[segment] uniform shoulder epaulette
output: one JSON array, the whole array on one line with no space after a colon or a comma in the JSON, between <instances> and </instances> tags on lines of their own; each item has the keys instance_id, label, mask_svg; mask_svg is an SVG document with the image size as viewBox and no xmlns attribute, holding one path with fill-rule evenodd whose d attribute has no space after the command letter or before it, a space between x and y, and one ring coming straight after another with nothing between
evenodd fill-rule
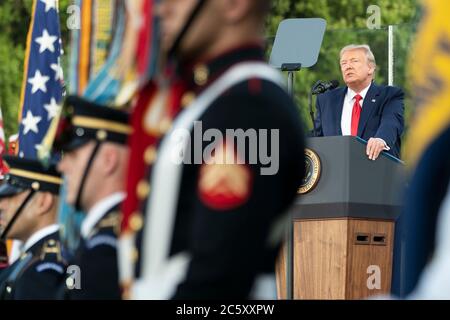
<instances>
[{"instance_id":1,"label":"uniform shoulder epaulette","mask_svg":"<svg viewBox=\"0 0 450 320\"><path fill-rule=\"evenodd\" d=\"M61 247L60 242L54 239L48 239L42 246L39 257L40 261L49 260L51 260L50 257L62 262L63 260L61 253Z\"/></svg>"},{"instance_id":2,"label":"uniform shoulder epaulette","mask_svg":"<svg viewBox=\"0 0 450 320\"><path fill-rule=\"evenodd\" d=\"M95 227L89 235L89 239L87 245L92 242L94 247L98 245L97 242L100 240L93 240L98 238L103 239L107 239L108 235L101 231L109 228L113 230L114 236L109 236L113 239L116 239L116 237L119 233L120 223L120 214L117 210L113 212L109 213L99 221ZM106 240L107 244L112 244L112 240ZM99 242L101 243L104 241L102 240Z\"/></svg>"},{"instance_id":3,"label":"uniform shoulder epaulette","mask_svg":"<svg viewBox=\"0 0 450 320\"><path fill-rule=\"evenodd\" d=\"M119 220L120 214L118 211L114 211L114 212L108 214L98 222L98 228L115 228L119 225L120 219Z\"/></svg>"},{"instance_id":4,"label":"uniform shoulder epaulette","mask_svg":"<svg viewBox=\"0 0 450 320\"><path fill-rule=\"evenodd\" d=\"M103 229L108 229L112 228L115 235L118 235L120 231L120 214L117 210L113 212L109 213L98 222L91 234L91 237L93 237Z\"/></svg>"}]
</instances>

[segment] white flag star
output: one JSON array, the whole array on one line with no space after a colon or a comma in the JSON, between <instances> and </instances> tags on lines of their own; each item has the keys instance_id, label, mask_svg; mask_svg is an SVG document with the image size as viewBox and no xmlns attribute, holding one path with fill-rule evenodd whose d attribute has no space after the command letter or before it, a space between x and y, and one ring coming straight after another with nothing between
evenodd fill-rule
<instances>
[{"instance_id":1,"label":"white flag star","mask_svg":"<svg viewBox=\"0 0 450 320\"><path fill-rule=\"evenodd\" d=\"M41 144L37 144L36 143L35 148L38 152L42 152L42 151L44 148L45 147Z\"/></svg>"},{"instance_id":2,"label":"white flag star","mask_svg":"<svg viewBox=\"0 0 450 320\"><path fill-rule=\"evenodd\" d=\"M39 131L37 124L41 121L42 118L38 116L34 117L32 113L28 109L26 116L26 118L22 120L22 123L24 126L23 132L25 136L29 131L33 131L34 133L38 133Z\"/></svg>"},{"instance_id":3,"label":"white flag star","mask_svg":"<svg viewBox=\"0 0 450 320\"><path fill-rule=\"evenodd\" d=\"M37 144L36 143L35 148L37 151L38 155L44 153L42 152L47 152L46 147L42 144Z\"/></svg>"},{"instance_id":4,"label":"white flag star","mask_svg":"<svg viewBox=\"0 0 450 320\"><path fill-rule=\"evenodd\" d=\"M60 52L61 57L63 54L64 56L64 52L62 43L62 39L60 38L59 37Z\"/></svg>"},{"instance_id":5,"label":"white flag star","mask_svg":"<svg viewBox=\"0 0 450 320\"><path fill-rule=\"evenodd\" d=\"M53 98L51 98L50 104L45 104L44 107L47 110L48 114L48 120L49 120L55 117L59 113L60 107L56 102L57 101Z\"/></svg>"},{"instance_id":6,"label":"white flag star","mask_svg":"<svg viewBox=\"0 0 450 320\"><path fill-rule=\"evenodd\" d=\"M56 65L55 63L50 65L50 68L55 71L55 81L62 80L63 78L63 70L60 65L59 61L59 57L58 59L58 63Z\"/></svg>"},{"instance_id":7,"label":"white flag star","mask_svg":"<svg viewBox=\"0 0 450 320\"><path fill-rule=\"evenodd\" d=\"M41 74L39 70L38 69L35 73L34 77L29 79L28 82L28 83L32 84L32 94L36 93L39 89L40 90L45 93L47 92L46 84L49 80L50 78L47 76Z\"/></svg>"},{"instance_id":8,"label":"white flag star","mask_svg":"<svg viewBox=\"0 0 450 320\"><path fill-rule=\"evenodd\" d=\"M56 7L56 0L41 0L41 2L45 3L45 11L47 12L51 9L56 9L54 10L58 9Z\"/></svg>"},{"instance_id":9,"label":"white flag star","mask_svg":"<svg viewBox=\"0 0 450 320\"><path fill-rule=\"evenodd\" d=\"M44 29L41 37L37 37L35 40L40 46L39 52L42 53L46 50L48 50L53 53L54 51L55 53L55 48L54 43L58 38L57 36L53 36L48 33L47 29Z\"/></svg>"}]
</instances>

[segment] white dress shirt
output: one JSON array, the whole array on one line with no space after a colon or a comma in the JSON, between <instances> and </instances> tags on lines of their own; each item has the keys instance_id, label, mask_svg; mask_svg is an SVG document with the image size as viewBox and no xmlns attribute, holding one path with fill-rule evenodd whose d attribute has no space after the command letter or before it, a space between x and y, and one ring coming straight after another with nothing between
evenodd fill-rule
<instances>
[{"instance_id":1,"label":"white dress shirt","mask_svg":"<svg viewBox=\"0 0 450 320\"><path fill-rule=\"evenodd\" d=\"M350 88L348 88L344 101L343 110L342 112L341 123L342 136L347 136L351 135L351 128L352 116L353 106L355 102L355 96L359 93L357 93ZM361 108L362 108L368 91L371 85L371 84L362 90L359 94L362 98L360 101Z\"/></svg>"},{"instance_id":2,"label":"white dress shirt","mask_svg":"<svg viewBox=\"0 0 450 320\"><path fill-rule=\"evenodd\" d=\"M43 228L34 233L33 235L29 237L22 248L22 251L25 252L29 249L35 244L42 239L49 235L58 231L59 229L59 225L55 224L54 224Z\"/></svg>"},{"instance_id":3,"label":"white dress shirt","mask_svg":"<svg viewBox=\"0 0 450 320\"><path fill-rule=\"evenodd\" d=\"M89 211L81 226L81 234L84 239L87 239L97 223L103 218L106 212L118 204L125 199L125 192L116 192L104 198L95 204Z\"/></svg>"},{"instance_id":4,"label":"white dress shirt","mask_svg":"<svg viewBox=\"0 0 450 320\"><path fill-rule=\"evenodd\" d=\"M346 95L344 99L343 109L341 119L341 130L343 136L351 136L351 126L352 118L353 106L355 102L355 97L358 93L354 91L350 88L348 88ZM372 83L362 90L359 94L362 98L360 101L361 110L363 109L363 105L368 91ZM374 138L384 142L384 150L388 151L391 149L384 140L380 138Z\"/></svg>"}]
</instances>

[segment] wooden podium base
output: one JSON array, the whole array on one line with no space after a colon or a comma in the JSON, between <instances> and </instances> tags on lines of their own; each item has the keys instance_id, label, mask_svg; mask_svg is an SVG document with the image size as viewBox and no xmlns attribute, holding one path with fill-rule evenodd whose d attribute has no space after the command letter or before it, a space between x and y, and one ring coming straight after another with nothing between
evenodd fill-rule
<instances>
[{"instance_id":1,"label":"wooden podium base","mask_svg":"<svg viewBox=\"0 0 450 320\"><path fill-rule=\"evenodd\" d=\"M394 232L394 221L366 220L351 218L338 218L334 219L316 219L294 220L293 267L293 299L361 299L390 292L392 268ZM278 297L286 300L286 251L285 246L276 265Z\"/></svg>"}]
</instances>

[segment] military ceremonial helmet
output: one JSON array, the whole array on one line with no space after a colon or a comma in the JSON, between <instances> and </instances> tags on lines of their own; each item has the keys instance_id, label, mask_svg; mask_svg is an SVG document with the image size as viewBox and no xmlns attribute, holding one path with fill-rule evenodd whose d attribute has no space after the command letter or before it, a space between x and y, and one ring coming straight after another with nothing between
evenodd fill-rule
<instances>
[{"instance_id":1,"label":"military ceremonial helmet","mask_svg":"<svg viewBox=\"0 0 450 320\"><path fill-rule=\"evenodd\" d=\"M61 176L56 169L55 165L52 164L45 166L39 161L9 155L5 155L3 158L9 168L9 172L5 176L4 181L0 187L0 198L10 197L26 190L32 190L36 191L49 192L53 194L58 194L60 186L62 182Z\"/></svg>"},{"instance_id":2,"label":"military ceremonial helmet","mask_svg":"<svg viewBox=\"0 0 450 320\"><path fill-rule=\"evenodd\" d=\"M86 143L93 140L100 142L114 142L120 144L126 144L132 129L129 123L129 114L126 112L97 104L77 96L68 96L65 101L60 121L53 146L56 151L71 151L80 147Z\"/></svg>"},{"instance_id":3,"label":"military ceremonial helmet","mask_svg":"<svg viewBox=\"0 0 450 320\"><path fill-rule=\"evenodd\" d=\"M84 172L80 173L82 177L78 189L78 194L74 206L75 210L82 211L81 200L84 186L95 158L101 145L105 142L111 142L123 145L128 144L128 136L131 134L132 128L129 124L129 114L126 112L97 104L89 101L81 97L74 95L66 97L53 145L54 151L70 152L81 147L92 140L96 143L86 164Z\"/></svg>"}]
</instances>

